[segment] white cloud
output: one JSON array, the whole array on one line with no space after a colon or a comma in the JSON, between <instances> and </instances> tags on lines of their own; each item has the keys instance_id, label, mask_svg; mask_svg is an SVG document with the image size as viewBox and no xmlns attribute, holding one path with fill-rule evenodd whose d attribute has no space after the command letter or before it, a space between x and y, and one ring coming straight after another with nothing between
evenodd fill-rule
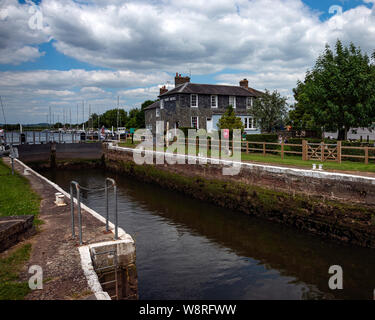
<instances>
[{"instance_id":1,"label":"white cloud","mask_svg":"<svg viewBox=\"0 0 375 320\"><path fill-rule=\"evenodd\" d=\"M216 80L221 83L237 84L241 78L248 78L252 87L262 90L266 88L276 89L289 96L298 79L302 79L307 69L312 67L317 57L323 50L326 43L333 44L338 37L346 43L352 41L370 54L375 48L375 12L362 4L343 12L341 16L334 16L323 22L319 18L319 12L308 7L300 0L197 0L193 1L165 0L158 1L148 0L100 0L74 1L43 0L41 4L44 26L43 30L31 30L28 25L29 14L27 6L19 4L17 0L3 0L0 18L0 63L15 64L35 59L42 55L36 45L52 39L57 50L66 55L95 66L108 68L119 71L90 71L80 70L58 71L0 72L0 91L15 92L20 88L25 91L25 96L35 97L40 101L39 95L31 89L79 92L79 95L104 103L112 100L114 95L120 94L130 101L137 102L156 97L159 85L166 82L174 72L192 71L193 76L217 72L227 69L240 71L217 76ZM77 98L73 96L59 96L69 103ZM367 4L375 1L366 0Z\"/></svg>"}]
</instances>

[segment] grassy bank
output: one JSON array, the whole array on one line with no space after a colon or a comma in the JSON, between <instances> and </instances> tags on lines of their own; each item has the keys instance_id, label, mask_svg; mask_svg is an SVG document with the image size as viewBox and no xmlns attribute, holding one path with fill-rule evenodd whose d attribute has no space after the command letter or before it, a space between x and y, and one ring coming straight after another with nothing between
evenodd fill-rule
<instances>
[{"instance_id":1,"label":"grassy bank","mask_svg":"<svg viewBox=\"0 0 375 320\"><path fill-rule=\"evenodd\" d=\"M312 168L312 164L321 164L318 160L303 161L300 156L290 155L286 155L282 160L280 155L268 154L264 157L262 154L252 153L247 154L242 151L241 158L242 161L246 161L258 163L265 163L277 165L293 166L297 167ZM324 169L327 170L348 171L371 172L375 172L375 164L373 163L366 164L362 162L342 161L342 163L333 162L327 161L329 162L323 162ZM119 147L135 148L138 143L132 144L130 140L125 143L119 143ZM210 152L208 152L208 156L210 156Z\"/></svg>"},{"instance_id":2,"label":"grassy bank","mask_svg":"<svg viewBox=\"0 0 375 320\"><path fill-rule=\"evenodd\" d=\"M38 225L42 222L38 218L40 203L40 197L32 191L28 181L23 177L17 173L11 175L11 169L0 160L0 216L34 215L34 224ZM1 255L0 260L0 300L18 300L23 299L30 291L27 281L22 283L19 279L19 274L30 257L31 248L31 244L26 244L11 250L11 251Z\"/></svg>"},{"instance_id":3,"label":"grassy bank","mask_svg":"<svg viewBox=\"0 0 375 320\"><path fill-rule=\"evenodd\" d=\"M316 164L323 163L316 160L302 161L301 157L288 155L282 160L280 156L274 155L270 155L264 156L260 154L250 154L242 153L242 161L246 161L266 163L285 165L292 166L311 168L314 163ZM323 162L324 169L331 170L351 171L370 172L375 172L375 164L365 164L360 162L342 161L342 163L332 162Z\"/></svg>"},{"instance_id":4,"label":"grassy bank","mask_svg":"<svg viewBox=\"0 0 375 320\"><path fill-rule=\"evenodd\" d=\"M40 223L38 218L40 203L40 197L36 193L32 191L27 179L16 173L12 176L11 169L3 163L3 162L0 158L0 177L1 181L0 186L0 216L32 215L34 215L36 224Z\"/></svg>"},{"instance_id":5,"label":"grassy bank","mask_svg":"<svg viewBox=\"0 0 375 320\"><path fill-rule=\"evenodd\" d=\"M29 260L31 251L31 244L26 244L19 248L18 248L6 256L1 258L0 259L0 300L22 300L30 291L29 287L27 282L23 282L19 281L19 274L27 261Z\"/></svg>"}]
</instances>

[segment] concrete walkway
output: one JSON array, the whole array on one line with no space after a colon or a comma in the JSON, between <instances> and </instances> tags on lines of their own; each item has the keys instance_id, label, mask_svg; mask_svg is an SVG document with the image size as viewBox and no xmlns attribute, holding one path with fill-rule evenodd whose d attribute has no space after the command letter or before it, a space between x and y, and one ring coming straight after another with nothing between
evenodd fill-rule
<instances>
[{"instance_id":1,"label":"concrete walkway","mask_svg":"<svg viewBox=\"0 0 375 320\"><path fill-rule=\"evenodd\" d=\"M45 299L49 300L74 299L85 299L93 294L89 287L81 266L81 261L78 248L79 244L78 239L72 239L71 228L71 222L70 201L66 199L67 206L59 207L54 203L57 190L40 178L32 173L25 176L30 182L32 189L41 196L40 219L45 223L40 226L38 233L27 242L32 242L32 251L30 260L22 276L23 280L27 281L32 274L28 274L28 268L33 265L38 265L42 267L44 280L43 289L34 291L29 294L25 299L34 300ZM113 240L113 233L109 234L105 233L105 225L89 213L82 209L83 240L85 245L105 241ZM15 162L15 169L22 175L24 171L23 166ZM75 210L76 216L76 234L78 234L78 227L77 210ZM9 163L9 160L4 159L4 163Z\"/></svg>"}]
</instances>

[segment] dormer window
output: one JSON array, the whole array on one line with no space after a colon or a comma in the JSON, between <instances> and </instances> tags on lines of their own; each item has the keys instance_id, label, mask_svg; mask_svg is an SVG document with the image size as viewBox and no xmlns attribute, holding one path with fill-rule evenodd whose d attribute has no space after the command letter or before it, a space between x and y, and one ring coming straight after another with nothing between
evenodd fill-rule
<instances>
[{"instance_id":1,"label":"dormer window","mask_svg":"<svg viewBox=\"0 0 375 320\"><path fill-rule=\"evenodd\" d=\"M229 99L229 105L232 105L235 110L236 107L236 97L234 96L230 96Z\"/></svg>"},{"instance_id":2,"label":"dormer window","mask_svg":"<svg viewBox=\"0 0 375 320\"><path fill-rule=\"evenodd\" d=\"M211 108L218 108L218 96L216 95L211 95Z\"/></svg>"},{"instance_id":3,"label":"dormer window","mask_svg":"<svg viewBox=\"0 0 375 320\"><path fill-rule=\"evenodd\" d=\"M162 98L160 101L160 109L164 109L164 101Z\"/></svg>"},{"instance_id":4,"label":"dormer window","mask_svg":"<svg viewBox=\"0 0 375 320\"><path fill-rule=\"evenodd\" d=\"M196 107L194 108L198 107L198 95L196 94L191 94L191 107Z\"/></svg>"},{"instance_id":5,"label":"dormer window","mask_svg":"<svg viewBox=\"0 0 375 320\"><path fill-rule=\"evenodd\" d=\"M156 117L160 117L160 109L156 108Z\"/></svg>"}]
</instances>

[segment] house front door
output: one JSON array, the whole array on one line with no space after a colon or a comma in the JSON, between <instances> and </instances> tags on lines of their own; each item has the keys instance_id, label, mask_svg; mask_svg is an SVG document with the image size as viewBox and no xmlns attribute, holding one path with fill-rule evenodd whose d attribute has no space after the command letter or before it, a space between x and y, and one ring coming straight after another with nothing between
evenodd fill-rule
<instances>
[{"instance_id":1,"label":"house front door","mask_svg":"<svg viewBox=\"0 0 375 320\"><path fill-rule=\"evenodd\" d=\"M213 123L212 118L207 118L206 123L206 129L208 133L211 133L213 129Z\"/></svg>"}]
</instances>

